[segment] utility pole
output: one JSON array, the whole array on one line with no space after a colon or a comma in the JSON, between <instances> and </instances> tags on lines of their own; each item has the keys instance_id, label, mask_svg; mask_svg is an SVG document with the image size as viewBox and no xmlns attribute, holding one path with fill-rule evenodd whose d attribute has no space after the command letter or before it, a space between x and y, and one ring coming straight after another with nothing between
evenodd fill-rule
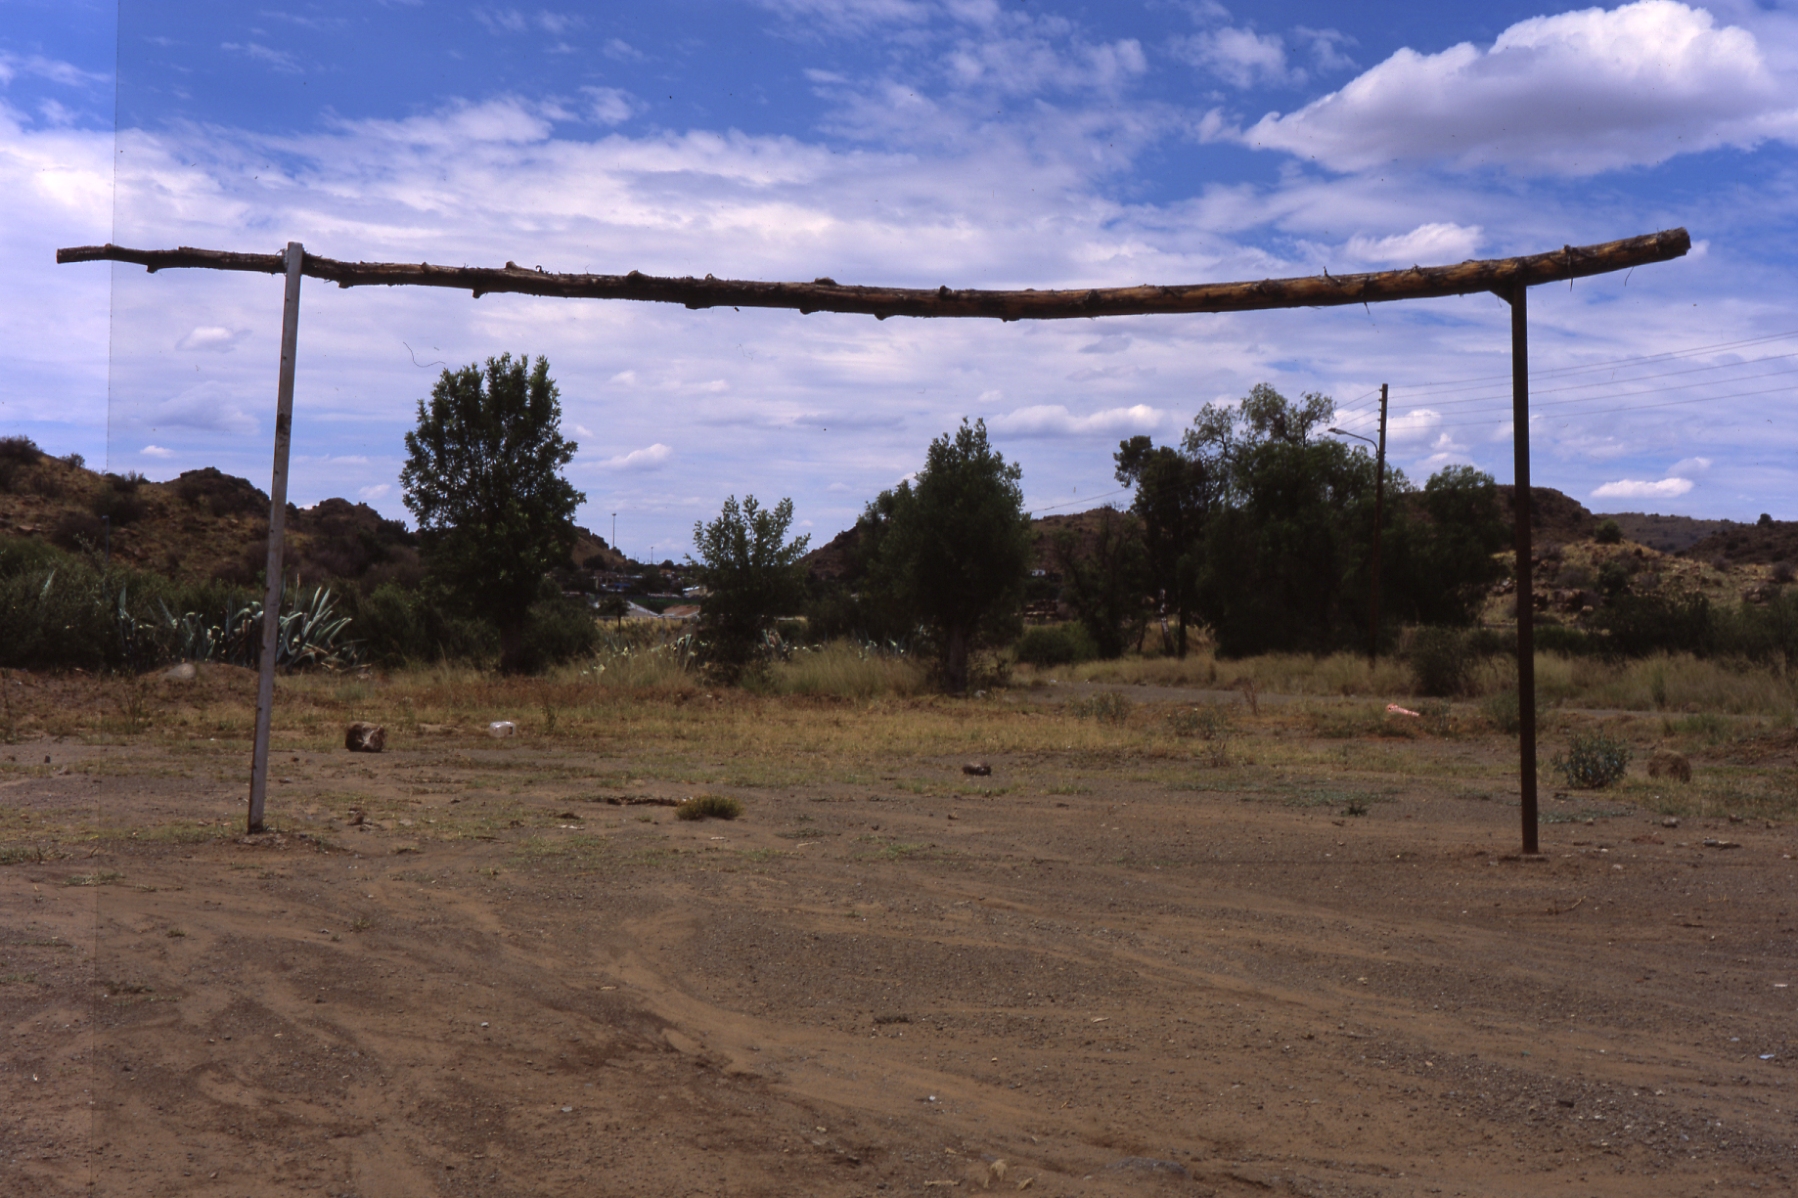
<instances>
[{"instance_id":1,"label":"utility pole","mask_svg":"<svg viewBox=\"0 0 1798 1198\"><path fill-rule=\"evenodd\" d=\"M1527 284L1520 280L1514 285L1508 298L1511 305L1513 376L1515 562L1520 775L1520 802L1522 822L1522 852L1529 855L1539 852L1536 741L1536 716L1533 635L1533 600L1528 389Z\"/></svg>"},{"instance_id":2,"label":"utility pole","mask_svg":"<svg viewBox=\"0 0 1798 1198\"><path fill-rule=\"evenodd\" d=\"M1370 663L1377 663L1380 624L1379 619L1381 571L1381 544L1383 525L1384 462L1387 436L1388 385L1383 383L1380 389L1380 425L1376 461L1377 466L1372 565L1370 615Z\"/></svg>"},{"instance_id":3,"label":"utility pole","mask_svg":"<svg viewBox=\"0 0 1798 1198\"><path fill-rule=\"evenodd\" d=\"M283 550L301 282L304 254L301 242L289 242L285 255L286 280L276 412L264 607L258 685L258 700L253 746L251 787L247 816L247 831L252 834L263 832L271 733L275 664L284 578Z\"/></svg>"}]
</instances>

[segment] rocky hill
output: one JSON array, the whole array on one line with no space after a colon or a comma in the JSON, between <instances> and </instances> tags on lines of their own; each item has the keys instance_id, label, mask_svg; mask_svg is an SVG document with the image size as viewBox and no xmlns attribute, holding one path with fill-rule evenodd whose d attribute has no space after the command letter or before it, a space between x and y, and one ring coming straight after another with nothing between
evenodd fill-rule
<instances>
[{"instance_id":1,"label":"rocky hill","mask_svg":"<svg viewBox=\"0 0 1798 1198\"><path fill-rule=\"evenodd\" d=\"M269 496L249 482L207 466L164 482L92 472L79 461L43 455L22 438L0 438L0 534L45 539L70 550L108 552L112 558L138 568L192 581L217 580L249 585L264 567L267 549ZM421 574L416 535L401 522L385 518L366 504L331 497L305 509L289 505L286 518L288 571L304 580L338 580L370 589L384 581L415 582ZM570 564L581 569L617 569L624 557L586 529L581 529Z\"/></svg>"}]
</instances>

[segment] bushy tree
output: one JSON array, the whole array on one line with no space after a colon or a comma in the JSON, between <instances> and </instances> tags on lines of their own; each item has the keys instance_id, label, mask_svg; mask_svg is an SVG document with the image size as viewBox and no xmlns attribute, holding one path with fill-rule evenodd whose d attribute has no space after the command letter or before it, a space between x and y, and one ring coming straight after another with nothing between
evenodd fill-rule
<instances>
[{"instance_id":1,"label":"bushy tree","mask_svg":"<svg viewBox=\"0 0 1798 1198\"><path fill-rule=\"evenodd\" d=\"M1491 555L1509 545L1511 533L1499 501L1496 483L1491 476L1468 466L1448 466L1429 478L1421 494L1399 492L1387 541L1394 551L1387 555L1383 578L1388 597L1385 607L1393 618L1416 624L1452 626L1471 624L1490 585L1505 574L1505 567Z\"/></svg>"},{"instance_id":2,"label":"bushy tree","mask_svg":"<svg viewBox=\"0 0 1798 1198\"><path fill-rule=\"evenodd\" d=\"M1149 590L1148 561L1137 522L1108 507L1099 511L1093 535L1085 544L1072 530L1063 529L1056 535L1051 549L1063 578L1063 596L1090 637L1098 657L1118 658L1142 628L1145 615L1144 600Z\"/></svg>"},{"instance_id":3,"label":"bushy tree","mask_svg":"<svg viewBox=\"0 0 1798 1198\"><path fill-rule=\"evenodd\" d=\"M810 544L808 535L786 541L793 514L792 500L784 498L772 509L763 509L752 494L739 503L734 496L727 498L717 520L695 523L696 574L707 591L700 620L712 662L732 677L753 661L764 633L778 617L796 612L804 601L804 578L799 562Z\"/></svg>"},{"instance_id":4,"label":"bushy tree","mask_svg":"<svg viewBox=\"0 0 1798 1198\"><path fill-rule=\"evenodd\" d=\"M1219 480L1220 507L1206 524L1199 603L1223 653L1234 655L1278 651L1327 651L1365 630L1366 559L1370 545L1375 472L1372 458L1314 434L1332 418L1335 404L1326 396L1308 393L1295 403L1261 383L1238 406L1209 405L1184 436L1183 450Z\"/></svg>"},{"instance_id":5,"label":"bushy tree","mask_svg":"<svg viewBox=\"0 0 1798 1198\"><path fill-rule=\"evenodd\" d=\"M954 693L967 689L970 654L983 630L1017 610L1032 561L1032 541L1020 485L1021 469L990 447L983 420L970 425L964 420L960 428L931 442L922 471L870 503L859 526L873 553L870 579L916 622L929 626L938 639L944 685Z\"/></svg>"},{"instance_id":6,"label":"bushy tree","mask_svg":"<svg viewBox=\"0 0 1798 1198\"><path fill-rule=\"evenodd\" d=\"M559 394L544 358L502 356L440 375L428 401L419 400L417 428L406 435L407 461L401 473L405 504L417 519L427 571L468 613L490 621L499 633L502 669L513 672L527 665L526 629L545 574L567 560L576 538L573 515L585 498L561 474L578 446L561 436Z\"/></svg>"},{"instance_id":7,"label":"bushy tree","mask_svg":"<svg viewBox=\"0 0 1798 1198\"><path fill-rule=\"evenodd\" d=\"M1140 435L1122 442L1114 457L1116 480L1135 491L1131 510L1142 522L1144 563L1150 590L1155 594L1163 629L1164 649L1183 659L1188 651L1188 626L1196 619L1197 583L1205 524L1221 479L1216 463L1169 446L1155 446L1149 437ZM1175 623L1171 635L1166 622L1171 615Z\"/></svg>"}]
</instances>

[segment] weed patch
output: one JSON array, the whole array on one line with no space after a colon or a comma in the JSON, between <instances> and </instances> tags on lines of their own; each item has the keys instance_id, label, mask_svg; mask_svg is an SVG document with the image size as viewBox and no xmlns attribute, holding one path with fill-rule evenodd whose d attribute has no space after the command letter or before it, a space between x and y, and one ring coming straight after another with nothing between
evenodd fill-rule
<instances>
[{"instance_id":1,"label":"weed patch","mask_svg":"<svg viewBox=\"0 0 1798 1198\"><path fill-rule=\"evenodd\" d=\"M1570 787L1578 789L1600 789L1610 786L1623 778L1632 753L1627 742L1601 731L1576 733L1571 739L1567 753L1553 758L1552 767L1563 775Z\"/></svg>"},{"instance_id":2,"label":"weed patch","mask_svg":"<svg viewBox=\"0 0 1798 1198\"><path fill-rule=\"evenodd\" d=\"M738 819L744 811L741 801L728 796L707 794L697 796L679 804L673 809L677 819L689 821L711 818L730 820Z\"/></svg>"}]
</instances>

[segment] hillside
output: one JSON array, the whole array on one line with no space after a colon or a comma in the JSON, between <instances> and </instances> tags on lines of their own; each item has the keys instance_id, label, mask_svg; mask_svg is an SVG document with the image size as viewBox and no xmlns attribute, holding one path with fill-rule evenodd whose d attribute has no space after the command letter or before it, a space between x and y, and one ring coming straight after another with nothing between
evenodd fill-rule
<instances>
[{"instance_id":1,"label":"hillside","mask_svg":"<svg viewBox=\"0 0 1798 1198\"><path fill-rule=\"evenodd\" d=\"M113 560L182 580L251 584L263 569L267 553L268 495L246 480L206 467L164 482L101 474L76 461L36 454L11 437L0 442L0 535L40 538L71 550L108 550ZM421 573L416 534L363 503L332 497L307 508L288 506L286 563L303 580L339 580L370 589L385 581L416 582ZM583 569L616 569L624 558L585 528L580 529L570 565Z\"/></svg>"}]
</instances>

